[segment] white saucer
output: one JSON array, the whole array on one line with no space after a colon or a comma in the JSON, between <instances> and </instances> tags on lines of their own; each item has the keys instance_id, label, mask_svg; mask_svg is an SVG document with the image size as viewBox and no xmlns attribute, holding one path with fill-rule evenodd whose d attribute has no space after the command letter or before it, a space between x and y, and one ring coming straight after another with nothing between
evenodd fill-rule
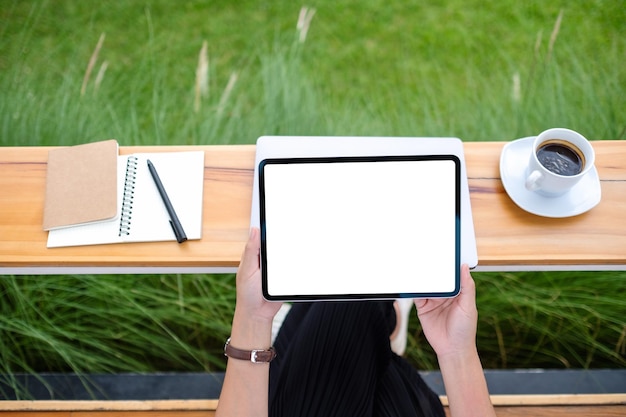
<instances>
[{"instance_id":1,"label":"white saucer","mask_svg":"<svg viewBox=\"0 0 626 417\"><path fill-rule=\"evenodd\" d=\"M558 218L576 216L589 210L598 204L601 198L601 187L597 171L594 166L567 194L556 197L546 197L525 188L525 180L526 170L532 149L534 136L513 141L504 146L500 160L500 173L505 190L513 201L521 208L536 215L547 217Z\"/></svg>"}]
</instances>

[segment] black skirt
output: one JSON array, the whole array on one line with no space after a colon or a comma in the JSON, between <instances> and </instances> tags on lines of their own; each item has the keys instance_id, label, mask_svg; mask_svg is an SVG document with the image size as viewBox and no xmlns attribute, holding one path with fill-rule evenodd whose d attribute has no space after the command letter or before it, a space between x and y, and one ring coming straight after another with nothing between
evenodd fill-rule
<instances>
[{"instance_id":1,"label":"black skirt","mask_svg":"<svg viewBox=\"0 0 626 417\"><path fill-rule=\"evenodd\" d=\"M338 302L297 303L293 305L283 324L275 342L277 356L270 367L269 415L273 417L338 416L400 416L415 417L446 416L438 397L426 384L415 369L405 360L391 351L389 336L395 326L395 314L392 302L353 301Z\"/></svg>"}]
</instances>

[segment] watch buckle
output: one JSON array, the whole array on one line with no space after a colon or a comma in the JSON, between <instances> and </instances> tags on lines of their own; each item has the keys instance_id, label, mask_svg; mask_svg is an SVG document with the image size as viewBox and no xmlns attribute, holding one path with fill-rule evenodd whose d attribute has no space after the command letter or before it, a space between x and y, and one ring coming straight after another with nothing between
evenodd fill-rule
<instances>
[{"instance_id":1,"label":"watch buckle","mask_svg":"<svg viewBox=\"0 0 626 417\"><path fill-rule=\"evenodd\" d=\"M250 361L253 363L257 363L259 362L257 358L257 356L259 352L264 352L261 350L252 350L251 353Z\"/></svg>"}]
</instances>

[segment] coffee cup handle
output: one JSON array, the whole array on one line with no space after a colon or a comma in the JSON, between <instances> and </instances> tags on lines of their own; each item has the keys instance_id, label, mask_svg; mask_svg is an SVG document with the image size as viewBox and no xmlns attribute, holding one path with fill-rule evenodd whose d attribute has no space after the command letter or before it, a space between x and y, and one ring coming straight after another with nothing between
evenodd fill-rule
<instances>
[{"instance_id":1,"label":"coffee cup handle","mask_svg":"<svg viewBox=\"0 0 626 417\"><path fill-rule=\"evenodd\" d=\"M534 171L530 173L526 179L525 184L526 189L530 191L534 191L539 189L540 187L543 176L539 171L535 170Z\"/></svg>"}]
</instances>

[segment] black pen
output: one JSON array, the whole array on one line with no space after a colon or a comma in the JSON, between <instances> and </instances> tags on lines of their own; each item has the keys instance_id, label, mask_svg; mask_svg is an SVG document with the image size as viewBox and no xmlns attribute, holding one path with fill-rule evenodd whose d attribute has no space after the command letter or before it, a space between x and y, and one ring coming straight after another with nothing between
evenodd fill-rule
<instances>
[{"instance_id":1,"label":"black pen","mask_svg":"<svg viewBox=\"0 0 626 417\"><path fill-rule=\"evenodd\" d=\"M149 159L147 162L148 168L154 181L156 185L160 195L165 205L171 220L170 219L170 223L179 244L187 240L187 237L180 222L172 204L168 197L168 196L156 170L156 169Z\"/></svg>"}]
</instances>

